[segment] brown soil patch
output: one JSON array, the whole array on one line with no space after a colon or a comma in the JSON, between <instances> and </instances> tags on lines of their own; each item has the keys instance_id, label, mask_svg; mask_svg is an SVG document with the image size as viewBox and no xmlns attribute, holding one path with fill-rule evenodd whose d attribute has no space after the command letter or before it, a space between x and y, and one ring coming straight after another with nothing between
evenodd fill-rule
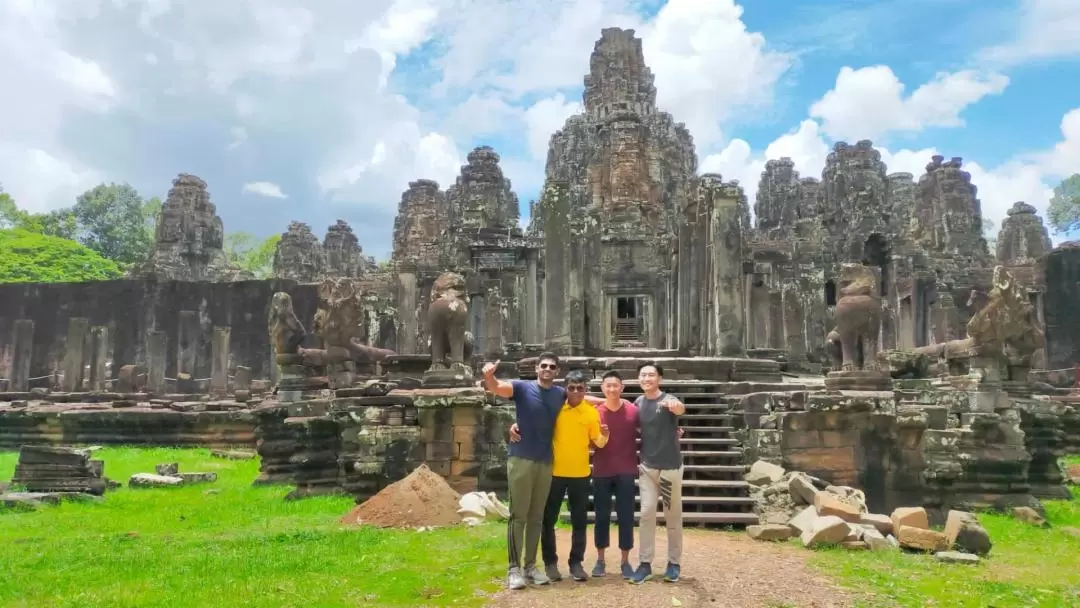
<instances>
[{"instance_id":1,"label":"brown soil patch","mask_svg":"<svg viewBox=\"0 0 1080 608\"><path fill-rule=\"evenodd\" d=\"M845 592L814 572L807 564L808 553L795 547L757 541L737 534L692 529L685 531L681 581L671 584L657 579L641 585L630 585L618 575L619 552L608 549L607 554L608 576L579 583L568 579L543 587L533 587L520 591L501 591L492 596L490 606L494 608L600 608L659 608L672 606L722 608L774 608L782 606L805 608L847 608L853 604ZM662 526L657 532L657 547L654 573L661 575L666 563L666 543ZM558 530L560 570L567 575L566 556L570 541L568 530ZM591 546L586 551L585 569L590 572L595 560L595 549ZM631 562L637 566L636 549L631 552Z\"/></svg>"},{"instance_id":2,"label":"brown soil patch","mask_svg":"<svg viewBox=\"0 0 1080 608\"><path fill-rule=\"evenodd\" d=\"M422 464L406 477L388 486L363 503L357 506L341 519L341 523L354 525L358 524L378 527L413 528L424 526L447 526L459 524L462 518L457 512L461 495L452 488L443 477L433 472L426 465Z\"/></svg>"},{"instance_id":3,"label":"brown soil patch","mask_svg":"<svg viewBox=\"0 0 1080 608\"><path fill-rule=\"evenodd\" d=\"M1071 479L1075 479L1080 478L1080 464L1068 464L1067 467L1067 477Z\"/></svg>"}]
</instances>

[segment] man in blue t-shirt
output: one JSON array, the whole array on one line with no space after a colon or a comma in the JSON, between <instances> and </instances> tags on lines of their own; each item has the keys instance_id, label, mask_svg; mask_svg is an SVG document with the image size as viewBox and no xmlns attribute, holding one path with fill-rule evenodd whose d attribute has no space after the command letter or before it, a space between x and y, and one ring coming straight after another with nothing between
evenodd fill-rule
<instances>
[{"instance_id":1,"label":"man in blue t-shirt","mask_svg":"<svg viewBox=\"0 0 1080 608\"><path fill-rule=\"evenodd\" d=\"M545 506L551 486L553 453L552 446L555 421L566 399L564 387L554 385L560 363L556 354L545 352L539 356L536 368L537 377L535 381L513 380L500 380L494 377L499 361L486 363L482 369L483 384L486 391L514 401L516 425L520 434L520 441L508 444L508 476L510 517L508 523L508 544L509 564L507 585L511 589L523 589L529 582L539 585L549 584L550 580L536 565L536 556L541 534Z\"/></svg>"}]
</instances>

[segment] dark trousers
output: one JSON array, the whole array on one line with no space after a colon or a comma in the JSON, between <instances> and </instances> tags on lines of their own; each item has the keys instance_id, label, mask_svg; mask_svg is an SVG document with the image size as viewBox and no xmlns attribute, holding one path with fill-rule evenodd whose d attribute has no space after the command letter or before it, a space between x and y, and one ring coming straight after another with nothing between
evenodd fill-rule
<instances>
[{"instance_id":1,"label":"dark trousers","mask_svg":"<svg viewBox=\"0 0 1080 608\"><path fill-rule=\"evenodd\" d=\"M594 543L598 549L605 549L610 546L610 519L612 500L614 498L618 529L618 545L620 550L631 550L634 544L634 527L636 484L637 474L624 474L610 477L596 477L592 480L595 512Z\"/></svg>"},{"instance_id":2,"label":"dark trousers","mask_svg":"<svg viewBox=\"0 0 1080 608\"><path fill-rule=\"evenodd\" d=\"M558 520L564 496L567 500L572 524L571 545L568 563L571 565L583 563L586 544L587 512L587 502L590 489L589 477L575 478L553 476L544 514L541 538L541 547L542 557L545 565L558 564L558 557L556 547L555 524Z\"/></svg>"}]
</instances>

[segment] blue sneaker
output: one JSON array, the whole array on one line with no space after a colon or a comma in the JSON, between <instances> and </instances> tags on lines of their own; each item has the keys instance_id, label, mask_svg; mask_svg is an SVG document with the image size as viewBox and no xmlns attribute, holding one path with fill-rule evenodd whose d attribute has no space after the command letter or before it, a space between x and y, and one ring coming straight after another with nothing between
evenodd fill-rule
<instances>
[{"instance_id":1,"label":"blue sneaker","mask_svg":"<svg viewBox=\"0 0 1080 608\"><path fill-rule=\"evenodd\" d=\"M601 560L598 560L595 565L592 571L591 576L595 578L603 577L606 575L606 571L605 562Z\"/></svg>"},{"instance_id":2,"label":"blue sneaker","mask_svg":"<svg viewBox=\"0 0 1080 608\"><path fill-rule=\"evenodd\" d=\"M633 574L631 578L629 579L632 584L641 584L653 578L651 567L650 563L641 563Z\"/></svg>"},{"instance_id":3,"label":"blue sneaker","mask_svg":"<svg viewBox=\"0 0 1080 608\"><path fill-rule=\"evenodd\" d=\"M678 581L680 577L681 570L679 564L669 563L667 566L664 576L664 581L673 583Z\"/></svg>"},{"instance_id":4,"label":"blue sneaker","mask_svg":"<svg viewBox=\"0 0 1080 608\"><path fill-rule=\"evenodd\" d=\"M629 562L622 562L621 567L621 574L624 579L628 581L632 579L634 575L634 570Z\"/></svg>"}]
</instances>

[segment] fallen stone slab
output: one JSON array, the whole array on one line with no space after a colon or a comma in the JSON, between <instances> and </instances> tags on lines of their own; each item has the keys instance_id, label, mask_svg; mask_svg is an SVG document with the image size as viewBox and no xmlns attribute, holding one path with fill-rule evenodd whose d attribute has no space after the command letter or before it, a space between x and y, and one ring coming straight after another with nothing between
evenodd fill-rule
<instances>
[{"instance_id":1,"label":"fallen stone slab","mask_svg":"<svg viewBox=\"0 0 1080 608\"><path fill-rule=\"evenodd\" d=\"M792 528L795 533L801 534L811 529L818 517L816 508L812 505L805 508L788 521L788 526Z\"/></svg>"},{"instance_id":2,"label":"fallen stone slab","mask_svg":"<svg viewBox=\"0 0 1080 608\"><path fill-rule=\"evenodd\" d=\"M179 477L159 475L147 473L136 473L128 480L128 487L133 488L150 488L177 487L181 486L185 483L183 478Z\"/></svg>"},{"instance_id":3,"label":"fallen stone slab","mask_svg":"<svg viewBox=\"0 0 1080 608\"><path fill-rule=\"evenodd\" d=\"M876 528L864 529L862 540L871 551L886 551L898 549L898 546L894 545L889 539Z\"/></svg>"},{"instance_id":4,"label":"fallen stone slab","mask_svg":"<svg viewBox=\"0 0 1080 608\"><path fill-rule=\"evenodd\" d=\"M752 485L759 486L765 485L776 482L782 479L785 473L784 469L780 466L763 460L758 460L751 465L750 469L744 476L745 480Z\"/></svg>"},{"instance_id":5,"label":"fallen stone slab","mask_svg":"<svg viewBox=\"0 0 1080 608\"><path fill-rule=\"evenodd\" d=\"M816 494L814 498L814 505L817 511L820 516L836 516L848 522L858 522L860 518L860 511L856 506L842 501L840 497L828 491L824 491Z\"/></svg>"},{"instance_id":6,"label":"fallen stone slab","mask_svg":"<svg viewBox=\"0 0 1080 608\"><path fill-rule=\"evenodd\" d=\"M793 532L790 526L773 524L767 524L765 525L753 525L747 526L747 532L749 537L756 540L769 541L783 541L787 540L793 536Z\"/></svg>"},{"instance_id":7,"label":"fallen stone slab","mask_svg":"<svg viewBox=\"0 0 1080 608\"><path fill-rule=\"evenodd\" d=\"M1048 527L1049 523L1033 508L1026 506L1019 506L1012 509L1012 516L1018 520L1028 524L1040 527Z\"/></svg>"},{"instance_id":8,"label":"fallen stone slab","mask_svg":"<svg viewBox=\"0 0 1080 608\"><path fill-rule=\"evenodd\" d=\"M977 564L982 560L977 555L955 551L939 551L934 554L935 559L944 563L963 564Z\"/></svg>"},{"instance_id":9,"label":"fallen stone slab","mask_svg":"<svg viewBox=\"0 0 1080 608\"><path fill-rule=\"evenodd\" d=\"M182 479L185 485L204 483L211 483L217 481L217 474L212 472L181 472L173 475Z\"/></svg>"},{"instance_id":10,"label":"fallen stone slab","mask_svg":"<svg viewBox=\"0 0 1080 608\"><path fill-rule=\"evenodd\" d=\"M891 517L887 515L870 513L861 513L857 523L864 525L870 525L879 531L883 535L887 535L893 533L893 523Z\"/></svg>"},{"instance_id":11,"label":"fallen stone slab","mask_svg":"<svg viewBox=\"0 0 1080 608\"><path fill-rule=\"evenodd\" d=\"M816 497L820 491L814 485L812 480L806 475L802 473L795 473L790 478L788 484L788 489L792 498L795 499L803 504L814 505Z\"/></svg>"},{"instance_id":12,"label":"fallen stone slab","mask_svg":"<svg viewBox=\"0 0 1080 608\"><path fill-rule=\"evenodd\" d=\"M248 450L212 450L210 454L214 457L232 460L247 460L254 459L258 456L256 452Z\"/></svg>"},{"instance_id":13,"label":"fallen stone slab","mask_svg":"<svg viewBox=\"0 0 1080 608\"><path fill-rule=\"evenodd\" d=\"M99 496L78 492L7 492L0 495L0 504L9 508L23 508L34 509L43 505L57 505L63 502L99 502L104 499Z\"/></svg>"}]
</instances>

